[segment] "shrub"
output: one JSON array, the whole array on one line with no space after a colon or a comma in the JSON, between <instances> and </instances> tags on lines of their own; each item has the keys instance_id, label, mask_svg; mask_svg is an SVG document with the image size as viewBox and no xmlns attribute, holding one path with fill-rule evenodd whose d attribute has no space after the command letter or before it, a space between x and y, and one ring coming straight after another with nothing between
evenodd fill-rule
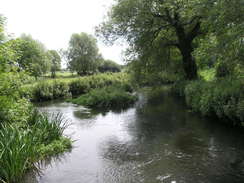
<instances>
[{"instance_id":1,"label":"shrub","mask_svg":"<svg viewBox=\"0 0 244 183\"><path fill-rule=\"evenodd\" d=\"M123 85L129 89L127 90L131 90L131 84L130 84L128 75L124 73L107 73L105 74L100 74L71 79L44 80L38 82L33 85L26 85L21 88L21 96L29 98L33 101L46 101L56 99L61 99L68 98L72 96L75 96L87 93L91 90L97 88L101 88L107 86L109 86L115 84L119 84Z\"/></svg>"},{"instance_id":2,"label":"shrub","mask_svg":"<svg viewBox=\"0 0 244 183\"><path fill-rule=\"evenodd\" d=\"M33 93L32 94L28 94L28 96L31 96L32 100L37 101L45 101L49 100L66 98L72 95L70 94L69 90L69 86L66 82L58 81L60 80L55 80L53 81L42 81L37 84L36 85L36 86L32 88L33 89L28 91ZM26 91L28 90L26 89L25 89Z\"/></svg>"},{"instance_id":3,"label":"shrub","mask_svg":"<svg viewBox=\"0 0 244 183\"><path fill-rule=\"evenodd\" d=\"M73 99L70 101L76 104L83 105L88 107L97 108L125 108L134 103L137 99L137 97L125 91L128 89L126 86L118 86L114 85L116 86L103 87L105 88L91 90L90 92L75 99Z\"/></svg>"},{"instance_id":4,"label":"shrub","mask_svg":"<svg viewBox=\"0 0 244 183\"><path fill-rule=\"evenodd\" d=\"M74 96L86 93L90 90L90 87L89 82L88 82L84 80L78 79L80 80L76 80L70 83L69 87L70 87L69 91L70 91L73 96Z\"/></svg>"},{"instance_id":5,"label":"shrub","mask_svg":"<svg viewBox=\"0 0 244 183\"><path fill-rule=\"evenodd\" d=\"M38 149L38 154L41 156L39 157L45 158L45 157L54 155L58 154L62 152L68 151L72 146L72 144L70 140L70 139L63 137L62 136L59 140L55 140L51 142L52 143L46 145L42 144L40 145Z\"/></svg>"},{"instance_id":6,"label":"shrub","mask_svg":"<svg viewBox=\"0 0 244 183\"><path fill-rule=\"evenodd\" d=\"M243 81L235 79L234 80L230 78L226 79L220 79L216 81L209 82L203 81L197 81L189 82L185 87L184 93L187 105L191 107L193 111L198 111L205 115L216 115L220 118L228 120L235 124L237 123L240 124L240 121L243 121L243 112L244 90L244 86Z\"/></svg>"},{"instance_id":7,"label":"shrub","mask_svg":"<svg viewBox=\"0 0 244 183\"><path fill-rule=\"evenodd\" d=\"M11 123L15 122L16 123L24 123L28 121L30 110L31 112L32 106L28 101L27 99L15 99L11 97L7 96L0 96L0 121Z\"/></svg>"}]
</instances>

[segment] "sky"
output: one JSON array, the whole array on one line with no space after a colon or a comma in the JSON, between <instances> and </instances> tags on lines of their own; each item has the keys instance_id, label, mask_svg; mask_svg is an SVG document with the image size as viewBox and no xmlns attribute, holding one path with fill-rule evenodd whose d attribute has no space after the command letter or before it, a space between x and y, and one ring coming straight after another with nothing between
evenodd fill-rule
<instances>
[{"instance_id":1,"label":"sky","mask_svg":"<svg viewBox=\"0 0 244 183\"><path fill-rule=\"evenodd\" d=\"M64 49L68 47L68 43L70 38L73 33L85 32L94 35L95 33L95 26L102 22L109 8L112 4L114 0L0 0L1 4L0 10L0 14L4 15L7 19L7 24L6 28L8 33L13 34L14 37L18 37L23 33L32 35L33 38L40 41L49 49L53 49L57 50L62 48ZM98 40L98 46L105 59L112 59L118 63L123 64L121 53L124 47L120 45L116 45L109 47L103 44L101 40Z\"/></svg>"}]
</instances>

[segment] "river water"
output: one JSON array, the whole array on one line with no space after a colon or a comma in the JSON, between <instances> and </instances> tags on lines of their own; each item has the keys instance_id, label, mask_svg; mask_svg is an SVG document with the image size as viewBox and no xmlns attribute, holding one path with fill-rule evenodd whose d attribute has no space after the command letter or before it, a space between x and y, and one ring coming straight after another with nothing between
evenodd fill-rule
<instances>
[{"instance_id":1,"label":"river water","mask_svg":"<svg viewBox=\"0 0 244 183\"><path fill-rule=\"evenodd\" d=\"M244 183L244 131L240 129L236 129L218 122L216 119L201 118L199 115L191 113L181 101L167 94L163 94L148 98L145 93L140 95L138 103L133 107L123 111L97 112L93 111L68 103L57 102L53 103L43 104L39 107L40 110L50 112L62 112L71 124L65 132L68 135L75 141L73 149L61 156L52 159L42 164L42 171L41 176L31 174L27 178L26 182L31 183L141 183Z\"/></svg>"}]
</instances>

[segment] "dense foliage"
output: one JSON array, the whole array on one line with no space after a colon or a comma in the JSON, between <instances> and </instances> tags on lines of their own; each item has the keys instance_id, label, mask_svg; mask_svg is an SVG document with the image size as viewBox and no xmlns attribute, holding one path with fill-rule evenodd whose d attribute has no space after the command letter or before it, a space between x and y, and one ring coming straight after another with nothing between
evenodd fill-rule
<instances>
[{"instance_id":1,"label":"dense foliage","mask_svg":"<svg viewBox=\"0 0 244 183\"><path fill-rule=\"evenodd\" d=\"M68 65L69 69L73 71L76 71L80 76L94 73L96 70L98 66L98 61L100 57L98 53L97 41L96 40L92 35L89 35L85 33L81 33L79 34L73 34L69 42L69 47L67 51Z\"/></svg>"},{"instance_id":2,"label":"dense foliage","mask_svg":"<svg viewBox=\"0 0 244 183\"><path fill-rule=\"evenodd\" d=\"M184 97L188 106L190 106L193 111L199 112L203 115L208 116L214 115L218 117L231 124L239 125L243 125L244 119L244 80L238 80L231 78L227 79L222 79L210 81L206 81L202 80L203 81L182 82L175 84L173 91L180 95Z\"/></svg>"},{"instance_id":3,"label":"dense foliage","mask_svg":"<svg viewBox=\"0 0 244 183\"><path fill-rule=\"evenodd\" d=\"M172 74L177 73L189 80L197 78L198 70L207 67L216 67L223 71L223 64L228 68L227 74L239 73L243 66L243 31L244 8L242 0L226 1L228 0L192 0L188 1L182 0L116 0L104 22L97 27L97 34L109 43L113 43L117 40L125 39L129 45L127 52L127 60L133 63L131 67L136 76L142 74L147 77L158 75L161 75L164 70L166 70L166 74L170 72Z\"/></svg>"},{"instance_id":4,"label":"dense foliage","mask_svg":"<svg viewBox=\"0 0 244 183\"><path fill-rule=\"evenodd\" d=\"M4 33L4 28L2 22L2 18L0 15L0 40L1 38L0 45L0 182L17 183L29 169L37 170L38 168L35 163L39 160L47 156L57 154L65 151L71 148L71 140L63 135L66 124L63 118L60 114L51 117L47 114L43 114L36 110L30 102L28 97L23 97L22 85L33 81L31 75L36 77L45 72L46 51L41 44L29 37L23 37L19 39L9 39Z\"/></svg>"},{"instance_id":5,"label":"dense foliage","mask_svg":"<svg viewBox=\"0 0 244 183\"><path fill-rule=\"evenodd\" d=\"M131 88L125 85L113 85L111 86L110 86L92 90L86 94L82 95L79 97L75 99L69 100L73 103L93 108L106 109L123 109L131 105L136 101L137 97L129 93L131 90Z\"/></svg>"},{"instance_id":6,"label":"dense foliage","mask_svg":"<svg viewBox=\"0 0 244 183\"><path fill-rule=\"evenodd\" d=\"M18 39L16 40L12 40L10 41L17 42L17 46L14 50L18 50L19 56L18 60L17 58L17 63L20 70L23 70L36 77L40 76L50 70L50 61L48 57L46 48L45 47L42 43L38 41L33 39L31 36L23 35Z\"/></svg>"},{"instance_id":7,"label":"dense foliage","mask_svg":"<svg viewBox=\"0 0 244 183\"><path fill-rule=\"evenodd\" d=\"M0 86L1 90L0 95L0 158L0 181L16 182L31 168L36 168L34 163L45 156L59 153L64 151L71 147L71 141L67 138L63 138L63 130L65 129L63 117L59 115L49 118L46 114L42 114L34 109L33 105L29 102L28 98L21 97L22 95L21 85L23 84L23 78L25 74L21 75L18 73L0 73ZM53 143L57 144L57 142L62 143L55 150L51 150Z\"/></svg>"},{"instance_id":8,"label":"dense foliage","mask_svg":"<svg viewBox=\"0 0 244 183\"><path fill-rule=\"evenodd\" d=\"M105 60L99 52L96 39L92 36L85 33L73 34L70 40L68 50L62 53L68 59L68 67L71 72L77 72L79 76L92 75L83 77L54 79L40 78L51 71L51 77L55 78L61 67L61 59L59 53L54 50L47 50L42 43L28 35L23 35L15 39L7 35L5 29L5 18L0 15L0 182L18 182L29 169L38 169L35 162L47 156L66 151L72 146L69 138L62 136L67 124L61 114L51 115L39 113L29 101L43 101L81 96L70 101L90 107L108 108L121 106L123 108L135 102L136 97L131 94L132 89L129 77L132 76L132 81L142 86L149 85L156 86L167 83L175 83L173 90L185 98L186 103L194 111L206 115L214 115L231 124L244 125L244 43L243 39L244 31L244 0L116 0L105 21L98 26L96 32L101 37L108 43L113 43L117 40L126 40L129 46L125 54L128 63L125 70L129 73L103 73L107 72L121 72L121 66L109 60ZM97 74L98 71L105 74Z\"/></svg>"},{"instance_id":9,"label":"dense foliage","mask_svg":"<svg viewBox=\"0 0 244 183\"><path fill-rule=\"evenodd\" d=\"M102 59L99 64L98 69L98 71L102 73L107 72L120 72L122 67L122 66L111 60L106 60Z\"/></svg>"},{"instance_id":10,"label":"dense foliage","mask_svg":"<svg viewBox=\"0 0 244 183\"><path fill-rule=\"evenodd\" d=\"M129 76L127 74L123 73L103 73L105 74L100 74L89 76L74 78L73 78L50 80L39 81L35 83L26 85L22 87L22 96L28 96L33 101L44 101L56 99L69 98L69 97L84 94L95 88L100 88L116 84L121 84L130 86Z\"/></svg>"}]
</instances>

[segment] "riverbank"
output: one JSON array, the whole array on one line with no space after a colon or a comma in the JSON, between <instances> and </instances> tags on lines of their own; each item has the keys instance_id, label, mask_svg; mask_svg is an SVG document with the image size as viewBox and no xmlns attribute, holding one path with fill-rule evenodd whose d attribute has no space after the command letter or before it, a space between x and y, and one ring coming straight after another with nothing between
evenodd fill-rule
<instances>
[{"instance_id":1,"label":"riverbank","mask_svg":"<svg viewBox=\"0 0 244 183\"><path fill-rule=\"evenodd\" d=\"M224 122L231 124L231 125L244 126L244 80L241 78L233 78L221 78L208 81L204 80L188 81L183 81L177 82L173 85L172 90L173 93L184 98L186 102L187 106L191 108L193 112L198 112L204 116L216 116Z\"/></svg>"},{"instance_id":2,"label":"riverbank","mask_svg":"<svg viewBox=\"0 0 244 183\"><path fill-rule=\"evenodd\" d=\"M40 102L53 100L58 99L65 99L78 96L87 93L93 89L100 88L113 85L120 85L131 89L132 87L130 83L128 74L124 73L106 73L104 74L98 74L89 76L69 78L49 79L39 81L26 85L22 86L22 96L30 98L31 101L36 102Z\"/></svg>"}]
</instances>

